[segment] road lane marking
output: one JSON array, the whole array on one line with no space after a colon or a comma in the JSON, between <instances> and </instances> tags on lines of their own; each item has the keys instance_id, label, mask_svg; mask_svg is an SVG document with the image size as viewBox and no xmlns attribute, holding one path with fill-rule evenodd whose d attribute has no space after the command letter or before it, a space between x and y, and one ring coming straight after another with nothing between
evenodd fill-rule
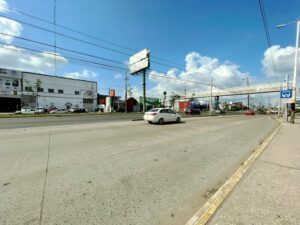
<instances>
[{"instance_id":1,"label":"road lane marking","mask_svg":"<svg viewBox=\"0 0 300 225\"><path fill-rule=\"evenodd\" d=\"M255 161L258 158L268 145L280 129L281 127L281 123L279 123L275 130L265 139L263 143L259 145L246 161L244 161L236 172L227 180L209 200L201 207L185 225L205 225L210 219L214 214L226 198L231 192L242 177Z\"/></svg>"}]
</instances>

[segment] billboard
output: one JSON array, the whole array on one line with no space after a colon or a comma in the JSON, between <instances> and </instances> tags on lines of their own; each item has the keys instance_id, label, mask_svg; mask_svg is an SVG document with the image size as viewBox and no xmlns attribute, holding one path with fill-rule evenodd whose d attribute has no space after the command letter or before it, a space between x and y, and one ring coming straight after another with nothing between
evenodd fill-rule
<instances>
[{"instance_id":1,"label":"billboard","mask_svg":"<svg viewBox=\"0 0 300 225\"><path fill-rule=\"evenodd\" d=\"M129 64L130 72L132 75L142 71L142 70L147 69L150 67L150 53L149 49L145 49L137 53L129 58Z\"/></svg>"}]
</instances>

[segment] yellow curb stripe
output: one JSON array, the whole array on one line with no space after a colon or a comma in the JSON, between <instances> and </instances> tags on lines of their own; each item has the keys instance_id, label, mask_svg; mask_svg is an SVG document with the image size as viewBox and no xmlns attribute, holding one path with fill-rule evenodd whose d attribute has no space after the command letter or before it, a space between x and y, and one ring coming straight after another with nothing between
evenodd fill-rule
<instances>
[{"instance_id":1,"label":"yellow curb stripe","mask_svg":"<svg viewBox=\"0 0 300 225\"><path fill-rule=\"evenodd\" d=\"M249 168L260 155L268 145L274 137L281 127L281 122L274 131L265 139L263 143L256 148L256 149L250 156L228 180L221 186L218 190L194 215L185 225L205 225L210 219L222 203L231 192L236 185Z\"/></svg>"}]
</instances>

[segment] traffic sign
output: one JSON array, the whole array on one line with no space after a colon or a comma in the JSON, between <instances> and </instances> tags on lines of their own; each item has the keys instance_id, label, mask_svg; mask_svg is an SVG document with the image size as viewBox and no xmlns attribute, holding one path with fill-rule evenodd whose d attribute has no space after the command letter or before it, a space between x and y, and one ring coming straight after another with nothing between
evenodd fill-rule
<instances>
[{"instance_id":1,"label":"traffic sign","mask_svg":"<svg viewBox=\"0 0 300 225\"><path fill-rule=\"evenodd\" d=\"M281 90L280 95L281 98L291 98L292 96L292 89L287 89L289 90Z\"/></svg>"}]
</instances>

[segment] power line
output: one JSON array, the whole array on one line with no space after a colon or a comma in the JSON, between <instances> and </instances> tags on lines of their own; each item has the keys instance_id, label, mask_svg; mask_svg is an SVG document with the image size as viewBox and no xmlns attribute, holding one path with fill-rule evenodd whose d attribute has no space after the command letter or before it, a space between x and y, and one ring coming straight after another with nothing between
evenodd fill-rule
<instances>
[{"instance_id":1,"label":"power line","mask_svg":"<svg viewBox=\"0 0 300 225\"><path fill-rule=\"evenodd\" d=\"M137 50L109 41L103 39L92 35L88 34L82 32L69 27L65 26L55 23L55 24L52 22L47 20L30 14L14 9L9 8L4 5L1 5L4 7L8 10L17 14L20 14L28 17L34 19L50 24L54 25L63 29L66 30L88 37L95 40L101 41L108 44L125 49L131 52L132 53L137 52ZM159 57L152 55L152 59L153 58L166 62L173 64L171 65L167 65L170 67L175 67L173 66L179 67L177 66L182 67L178 63Z\"/></svg>"},{"instance_id":2,"label":"power line","mask_svg":"<svg viewBox=\"0 0 300 225\"><path fill-rule=\"evenodd\" d=\"M45 31L49 33L53 33L60 36L73 40L89 45L95 47L95 46L101 48L127 56L127 57L132 55L124 52L123 52L110 48L103 46L98 44L73 37L66 34L54 31L51 30L40 26L34 25L34 24L19 20L11 18L11 17L1 15L0 17L7 18L5 19L13 20L17 22L34 28ZM169 67L171 67L173 66L169 65L157 62L158 61L153 61L153 63L154 63ZM175 68L180 69L177 67L173 67Z\"/></svg>"},{"instance_id":3,"label":"power line","mask_svg":"<svg viewBox=\"0 0 300 225\"><path fill-rule=\"evenodd\" d=\"M120 69L118 69L110 68L98 65L93 65L89 63L83 62L78 62L80 61L69 59L74 57L68 57L68 62L71 64L73 64L87 66L93 68L102 69L115 72L120 72ZM13 51L20 55L24 55L27 56L29 55L24 52L20 52L19 50L11 48L6 48L10 51ZM27 50L29 52L39 52L40 50L36 51L38 50L31 51L28 47ZM23 45L22 48L24 48ZM3 46L2 48L4 48Z\"/></svg>"},{"instance_id":4,"label":"power line","mask_svg":"<svg viewBox=\"0 0 300 225\"><path fill-rule=\"evenodd\" d=\"M267 19L265 12L263 0L257 0L259 1L259 5L260 11L262 17L265 33L267 41L268 47L269 47L269 51L271 58L272 63L274 71L277 73L278 71L275 62L273 54L271 49L272 45L272 43L269 30Z\"/></svg>"},{"instance_id":5,"label":"power line","mask_svg":"<svg viewBox=\"0 0 300 225\"><path fill-rule=\"evenodd\" d=\"M99 59L115 63L123 65L123 63L118 61L107 58L102 57L87 53L74 50L65 48L59 46L51 45L47 43L38 41L32 39L24 38L26 37L21 37L5 33L1 32L0 31L0 35L3 35L11 37L22 40L38 44L43 45L49 47L51 47L65 51L66 51L78 54L83 55L90 57Z\"/></svg>"},{"instance_id":6,"label":"power line","mask_svg":"<svg viewBox=\"0 0 300 225\"><path fill-rule=\"evenodd\" d=\"M71 57L62 55L58 55L61 57L65 57L63 58L74 60L85 63L88 63L105 67L117 69L125 71L127 71L127 69L111 65L87 60ZM17 48L21 48L26 50L40 53L42 51L34 49L33 48L29 48L21 46L15 45L10 44L10 46L16 47ZM48 52L43 52L43 54L45 54L54 56L56 55L57 57L57 54L55 54ZM5 44L7 43L1 42L0 43L1 44ZM9 48L8 48L6 49L13 50Z\"/></svg>"},{"instance_id":7,"label":"power line","mask_svg":"<svg viewBox=\"0 0 300 225\"><path fill-rule=\"evenodd\" d=\"M123 55L130 56L130 54L120 51L107 47L91 42L87 41L74 37L71 36L66 34L54 31L51 30L37 25L20 20L16 19L6 16L1 15L0 17L5 18L11 20L13 20L19 23L32 27L37 29L42 30L49 33L55 33L55 34L60 36L63 37L80 42L85 44L90 45L94 47L96 46L97 47L105 49L109 51L115 52Z\"/></svg>"}]
</instances>

